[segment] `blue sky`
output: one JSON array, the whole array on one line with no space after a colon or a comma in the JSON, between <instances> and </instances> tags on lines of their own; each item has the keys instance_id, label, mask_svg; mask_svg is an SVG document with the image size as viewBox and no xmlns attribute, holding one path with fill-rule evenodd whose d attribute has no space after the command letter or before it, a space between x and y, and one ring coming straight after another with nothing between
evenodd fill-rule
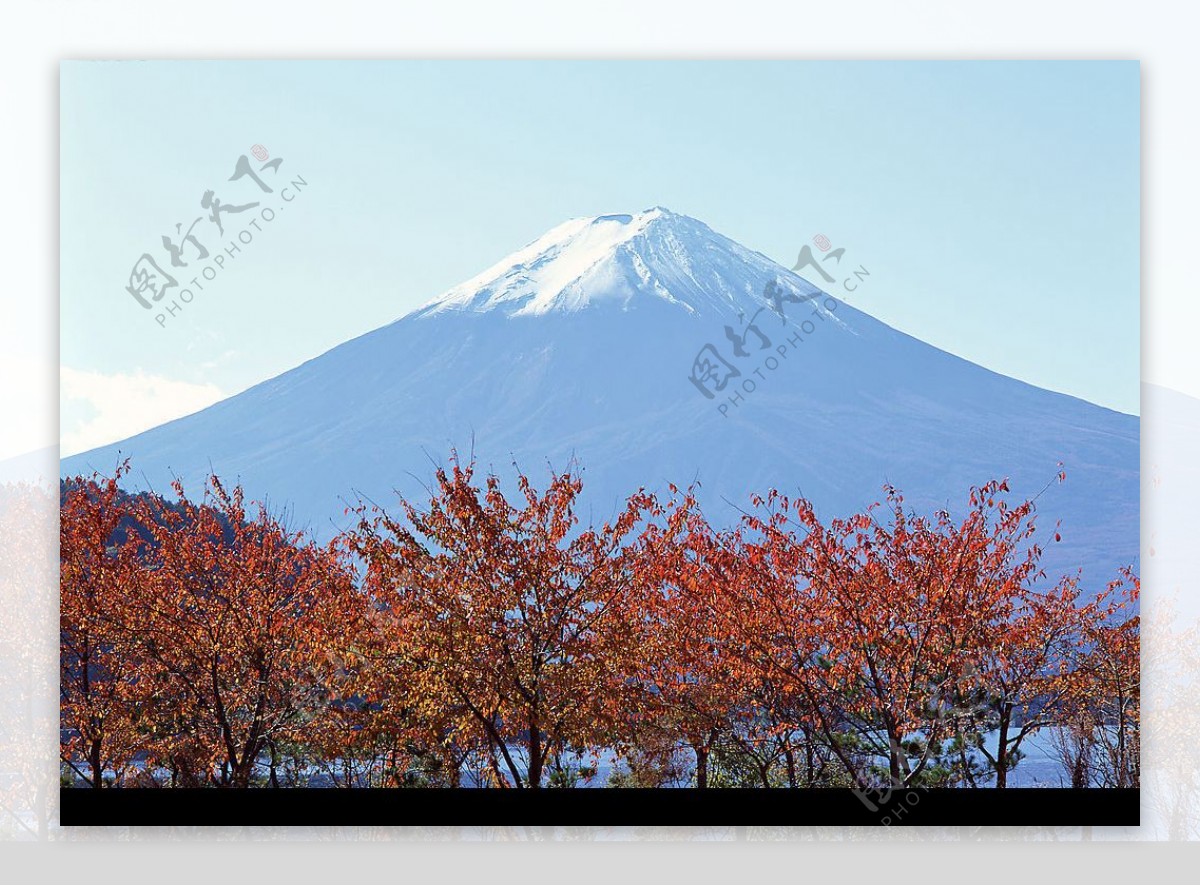
<instances>
[{"instance_id":1,"label":"blue sky","mask_svg":"<svg viewBox=\"0 0 1200 886\"><path fill-rule=\"evenodd\" d=\"M923 340L1008 375L1126 412L1139 411L1139 70L1136 62L791 63L787 62L430 62L66 62L61 69L61 345L64 455L115 440L248 387L397 317L474 274L569 217L641 210L657 204L699 218L720 232L791 267L801 245L822 232L873 276L852 304ZM164 328L124 290L134 262L147 251L170 270L160 238L206 214L199 201L208 189L229 206L257 200L280 211ZM273 193L265 196L247 177L229 183L236 159L257 143L283 162L261 174ZM194 230L211 253L231 241L247 216L229 214L224 238L206 218ZM278 186L298 176L307 182L284 207Z\"/></svg>"}]
</instances>

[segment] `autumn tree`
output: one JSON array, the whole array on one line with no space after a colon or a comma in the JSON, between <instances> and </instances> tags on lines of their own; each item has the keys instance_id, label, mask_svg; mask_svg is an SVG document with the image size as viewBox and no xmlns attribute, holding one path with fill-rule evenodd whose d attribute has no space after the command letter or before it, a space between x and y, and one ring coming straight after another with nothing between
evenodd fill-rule
<instances>
[{"instance_id":1,"label":"autumn tree","mask_svg":"<svg viewBox=\"0 0 1200 886\"><path fill-rule=\"evenodd\" d=\"M547 487L539 492L524 473L517 471L517 496L510 502L494 473L477 485L473 464L462 464L455 455L449 467L436 470L436 485L425 508L402 499L400 520L377 508L359 507L360 522L347 541L366 566L364 589L380 608L376 629L385 632L385 651L375 666L401 675L407 692L388 694L381 704L417 711L463 759L475 748L487 759L492 785L539 788L573 755L603 743L607 725L618 715L621 690L610 681L610 659L635 653L616 616L631 587L632 533L645 504L635 494L615 520L597 528L580 528L574 509L583 484L575 471L552 472Z\"/></svg>"},{"instance_id":2,"label":"autumn tree","mask_svg":"<svg viewBox=\"0 0 1200 886\"><path fill-rule=\"evenodd\" d=\"M749 567L742 579L729 585L724 611L736 626L734 653L772 684L785 686L797 712L794 725L812 727L857 784L866 788L883 776L891 785L948 784L955 776L945 753L980 665L980 655L995 639L998 626L1007 624L1036 564L1036 557L1023 556L1022 545L1032 532L1032 502L1011 507L1002 499L1008 485L994 481L972 491L964 517L956 520L944 509L928 517L909 512L899 491L886 487L886 520L874 508L850 518L821 522L809 502L772 492L755 500L757 511L744 519L745 548L741 558ZM885 761L886 769L877 775L868 761L873 758Z\"/></svg>"},{"instance_id":3,"label":"autumn tree","mask_svg":"<svg viewBox=\"0 0 1200 886\"><path fill-rule=\"evenodd\" d=\"M122 627L141 600L144 572L139 563L142 540L130 531L130 497L119 488L118 482L128 469L123 463L111 477L77 477L63 481L60 510L60 705L61 760L94 789L104 786L106 771L118 783L144 743L145 692L140 673L141 659L130 635Z\"/></svg>"},{"instance_id":4,"label":"autumn tree","mask_svg":"<svg viewBox=\"0 0 1200 886\"><path fill-rule=\"evenodd\" d=\"M659 762L662 769L681 744L693 756L695 786L702 789L709 786L709 762L718 741L727 735L739 699L719 622L711 617L711 608L719 603L729 559L697 507L693 490L682 493L672 488L677 497L663 507L652 498L647 512L651 517L640 535L635 568L636 593L627 596L622 616L627 629L636 639L637 655L622 659L627 668L620 676L622 683L637 690L624 712L625 749L656 747L666 756Z\"/></svg>"},{"instance_id":5,"label":"autumn tree","mask_svg":"<svg viewBox=\"0 0 1200 886\"><path fill-rule=\"evenodd\" d=\"M644 634L630 680L641 689L643 700L629 720L643 743L652 732L668 735L693 755L695 785L792 786L830 784L829 755L817 740L811 677L820 645L808 583L800 577L799 544L766 545L747 538L748 527L717 531L702 514L693 490L672 490L672 497L662 505L653 500L651 521L643 531L637 602L641 609L633 621Z\"/></svg>"},{"instance_id":6,"label":"autumn tree","mask_svg":"<svg viewBox=\"0 0 1200 886\"><path fill-rule=\"evenodd\" d=\"M1078 579L1064 578L1051 588L1040 590L1028 586L1015 588L1000 617L993 619L985 628L986 641L976 644L974 663L955 690L954 726L960 754L976 752L986 761L984 776L1000 789L1007 787L1008 775L1023 757L1022 746L1027 739L1057 722L1062 715L1066 688L1064 674L1072 649L1079 641L1085 604L1081 604ZM966 781L974 787L977 775L965 758L960 769Z\"/></svg>"},{"instance_id":7,"label":"autumn tree","mask_svg":"<svg viewBox=\"0 0 1200 886\"><path fill-rule=\"evenodd\" d=\"M1140 784L1140 620L1139 610L1140 578L1130 569L1125 569L1097 598L1082 609L1079 642L1064 652L1068 663L1058 683L1064 696L1059 719L1058 748L1074 787L1098 786L1119 788L1136 787Z\"/></svg>"},{"instance_id":8,"label":"autumn tree","mask_svg":"<svg viewBox=\"0 0 1200 886\"><path fill-rule=\"evenodd\" d=\"M230 491L214 476L209 479L203 502L188 500L180 483L174 483L177 500L167 505L155 498L141 499L134 514L153 552L152 567L145 573L139 607L126 614L121 626L143 664L138 690L155 698L157 724L152 746L156 762L170 769L182 783L212 783L237 787L249 786L261 759L283 743L299 738L312 718L320 715L356 632L357 601L350 574L332 548L319 548L260 506L251 514L239 486Z\"/></svg>"}]
</instances>

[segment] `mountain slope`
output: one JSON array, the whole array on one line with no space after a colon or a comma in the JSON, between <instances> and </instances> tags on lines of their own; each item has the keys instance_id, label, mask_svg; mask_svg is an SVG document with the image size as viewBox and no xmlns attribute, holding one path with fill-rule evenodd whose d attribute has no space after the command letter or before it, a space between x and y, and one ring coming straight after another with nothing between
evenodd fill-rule
<instances>
[{"instance_id":1,"label":"mountain slope","mask_svg":"<svg viewBox=\"0 0 1200 886\"><path fill-rule=\"evenodd\" d=\"M654 208L640 214L572 220L419 310L221 403L123 442L63 461L63 473L111 469L121 452L159 489L175 474L197 493L210 463L223 478L241 478L250 493L293 508L296 519L325 537L347 522L342 509L359 494L385 505L394 503L393 489L420 497L434 459L444 459L452 446L510 474L513 460L536 479L575 456L585 468L585 496L595 518L607 518L632 489L699 480L709 517L731 523L751 492L774 486L807 495L826 516L858 509L879 498L884 481L900 486L914 507L958 505L970 485L1007 475L1018 494L1037 494L1064 464L1068 483L1050 487L1038 501L1046 527L1061 518L1064 543L1052 546L1046 564L1056 572L1083 567L1095 583L1138 555L1138 419L1001 376L932 347L825 296L807 281L687 217ZM748 334L739 358L724 327L738 334L751 319L761 335ZM778 301L763 296L771 283Z\"/></svg>"}]
</instances>

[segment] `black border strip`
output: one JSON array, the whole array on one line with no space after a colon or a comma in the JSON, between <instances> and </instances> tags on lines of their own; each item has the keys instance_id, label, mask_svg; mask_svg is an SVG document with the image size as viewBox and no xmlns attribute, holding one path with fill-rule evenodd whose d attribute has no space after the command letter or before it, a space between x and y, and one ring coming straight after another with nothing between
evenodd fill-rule
<instances>
[{"instance_id":1,"label":"black border strip","mask_svg":"<svg viewBox=\"0 0 1200 886\"><path fill-rule=\"evenodd\" d=\"M576 789L572 790L424 789L110 789L62 788L60 818L62 826L577 826L980 826L1138 826L1141 807L1138 789L915 789L895 792L885 801L847 789Z\"/></svg>"}]
</instances>

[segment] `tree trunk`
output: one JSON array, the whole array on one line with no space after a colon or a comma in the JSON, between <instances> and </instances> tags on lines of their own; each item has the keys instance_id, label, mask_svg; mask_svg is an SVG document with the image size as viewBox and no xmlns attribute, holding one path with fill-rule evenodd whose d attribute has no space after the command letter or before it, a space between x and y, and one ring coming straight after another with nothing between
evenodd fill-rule
<instances>
[{"instance_id":1,"label":"tree trunk","mask_svg":"<svg viewBox=\"0 0 1200 886\"><path fill-rule=\"evenodd\" d=\"M1008 736L1012 710L1010 705L1003 705L1001 710L999 736L996 760L996 789L1003 789L1007 787L1008 756Z\"/></svg>"},{"instance_id":2,"label":"tree trunk","mask_svg":"<svg viewBox=\"0 0 1200 886\"><path fill-rule=\"evenodd\" d=\"M93 739L90 744L89 753L89 763L92 774L92 788L98 789L103 786L101 743L101 739Z\"/></svg>"},{"instance_id":3,"label":"tree trunk","mask_svg":"<svg viewBox=\"0 0 1200 886\"><path fill-rule=\"evenodd\" d=\"M770 788L770 761L769 761L758 764L758 769L763 788Z\"/></svg>"},{"instance_id":4,"label":"tree trunk","mask_svg":"<svg viewBox=\"0 0 1200 886\"><path fill-rule=\"evenodd\" d=\"M536 789L541 787L544 763L544 751L541 745L540 736L540 731L534 723L530 728L529 749L529 765L527 775L527 783L529 788Z\"/></svg>"},{"instance_id":5,"label":"tree trunk","mask_svg":"<svg viewBox=\"0 0 1200 886\"><path fill-rule=\"evenodd\" d=\"M1073 769L1072 778L1072 787L1077 789L1087 787L1088 777L1087 778L1085 759L1086 750L1081 748L1076 757Z\"/></svg>"},{"instance_id":6,"label":"tree trunk","mask_svg":"<svg viewBox=\"0 0 1200 886\"><path fill-rule=\"evenodd\" d=\"M893 736L889 735L889 743L890 747L889 760L889 772L891 780L891 787L896 788L903 786L903 772L900 757L902 751L899 741Z\"/></svg>"},{"instance_id":7,"label":"tree trunk","mask_svg":"<svg viewBox=\"0 0 1200 886\"><path fill-rule=\"evenodd\" d=\"M708 761L709 751L707 747L697 743L693 747L696 757L696 776L697 788L705 790L708 786Z\"/></svg>"},{"instance_id":8,"label":"tree trunk","mask_svg":"<svg viewBox=\"0 0 1200 886\"><path fill-rule=\"evenodd\" d=\"M244 762L232 767L231 772L230 786L234 788L247 788L249 784L250 773L248 765L247 767Z\"/></svg>"},{"instance_id":9,"label":"tree trunk","mask_svg":"<svg viewBox=\"0 0 1200 886\"><path fill-rule=\"evenodd\" d=\"M790 746L785 743L784 748L784 756L786 767L789 788L797 788L797 777L796 764L794 754Z\"/></svg>"}]
</instances>

